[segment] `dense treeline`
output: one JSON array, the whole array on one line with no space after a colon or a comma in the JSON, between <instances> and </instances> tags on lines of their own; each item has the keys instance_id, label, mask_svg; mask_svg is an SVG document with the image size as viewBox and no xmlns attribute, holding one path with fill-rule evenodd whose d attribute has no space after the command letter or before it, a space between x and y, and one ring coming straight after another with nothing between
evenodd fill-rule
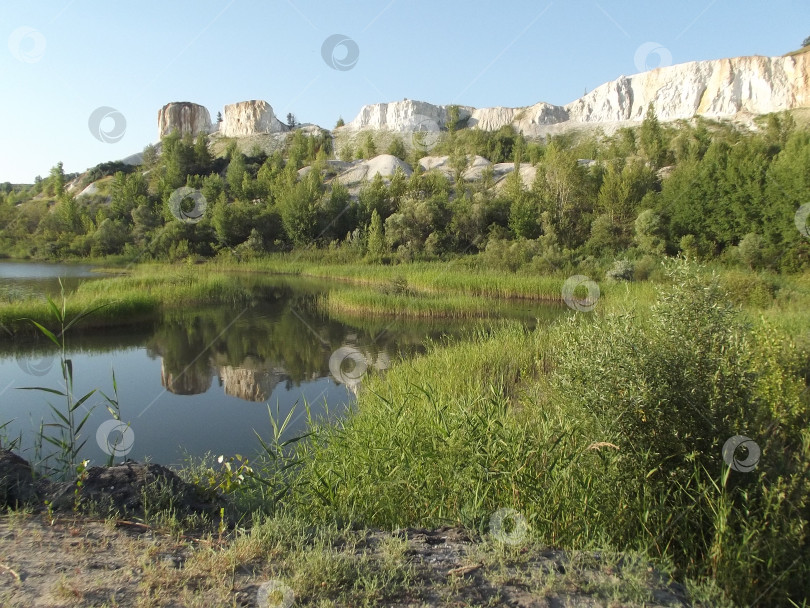
<instances>
[{"instance_id":1,"label":"dense treeline","mask_svg":"<svg viewBox=\"0 0 810 608\"><path fill-rule=\"evenodd\" d=\"M810 199L810 132L796 127L790 115L769 115L754 132L701 119L693 123L660 124L651 108L640 128L625 128L608 137L561 135L541 143L528 141L509 126L493 133L450 127L430 153L448 155L453 175L421 171L416 161L427 153L417 140L409 153L400 139L393 139L387 151L409 161L417 170L408 178L402 171L385 181L378 176L355 192L329 179L334 175L330 134L306 135L299 129L290 134L283 150L268 155L257 149L245 156L232 141L223 157L213 157L207 139L171 135L144 150L144 164L134 169L113 162L95 167L82 183L100 179L98 193L78 197L66 191L68 180L60 164L31 187L0 185L0 252L17 257L59 258L116 255L139 259L172 260L229 252L241 256L315 246L350 259L394 262L480 252L489 264L512 269L525 265L544 273L578 266L615 264L612 272L618 277L643 276L659 256L681 254L697 259L719 258L731 264L795 272L810 265L810 243L795 226L796 210ZM473 154L536 168L536 179L526 186L516 170L495 188L491 169L473 183L462 178ZM182 185L200 190L208 204L199 223L178 222L167 205L171 194ZM370 133L362 138L363 157L379 153Z\"/></svg>"}]
</instances>

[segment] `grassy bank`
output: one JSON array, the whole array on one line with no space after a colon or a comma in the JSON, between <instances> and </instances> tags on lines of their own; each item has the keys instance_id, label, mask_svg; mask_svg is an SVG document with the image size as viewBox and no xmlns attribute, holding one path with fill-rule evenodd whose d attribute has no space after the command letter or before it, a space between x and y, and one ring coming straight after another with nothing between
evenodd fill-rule
<instances>
[{"instance_id":1,"label":"grassy bank","mask_svg":"<svg viewBox=\"0 0 810 608\"><path fill-rule=\"evenodd\" d=\"M786 335L742 313L722 286L682 276L652 306L635 314L619 310L570 319L549 330L527 333L518 325L479 333L460 343L433 346L427 356L399 364L384 377L369 378L353 413L339 425L318 427L315 439L301 446L289 504L308 519L392 528L405 525L434 526L455 522L484 532L498 509L514 509L525 518L531 538L570 550L601 548L638 551L674 566L678 577L712 596L712 601L786 606L807 596L810 558L810 483L810 407L806 385L808 362ZM735 468L751 453L723 452L729 438L744 435L754 441L762 454L753 469Z\"/></svg>"},{"instance_id":2,"label":"grassy bank","mask_svg":"<svg viewBox=\"0 0 810 608\"><path fill-rule=\"evenodd\" d=\"M461 260L453 262L423 262L391 266L352 263L348 264L332 264L308 261L292 256L276 255L239 263L211 262L207 266L221 270L261 272L279 274L286 274L342 280L361 285L384 286L398 283L412 290L427 293L450 293L460 295L559 301L561 288L566 277L553 277L525 274L508 273L492 269L474 269Z\"/></svg>"},{"instance_id":3,"label":"grassy bank","mask_svg":"<svg viewBox=\"0 0 810 608\"><path fill-rule=\"evenodd\" d=\"M129 269L117 276L84 282L73 292L66 295L66 318L70 319L94 309L94 313L84 318L78 326L85 330L137 323L153 318L163 310L207 304L245 302L253 298L253 290L236 277L220 272L201 271L193 266L147 265ZM26 318L47 325L52 320L51 309L45 296L36 294L4 301L0 298L0 324L11 334L32 333L36 331Z\"/></svg>"},{"instance_id":4,"label":"grassy bank","mask_svg":"<svg viewBox=\"0 0 810 608\"><path fill-rule=\"evenodd\" d=\"M343 314L367 316L366 315L393 317L446 318L459 319L493 317L499 316L500 312L490 299L477 296L442 295L422 295L381 292L365 288L358 288L349 290L331 291L317 299L319 307L330 315Z\"/></svg>"}]
</instances>

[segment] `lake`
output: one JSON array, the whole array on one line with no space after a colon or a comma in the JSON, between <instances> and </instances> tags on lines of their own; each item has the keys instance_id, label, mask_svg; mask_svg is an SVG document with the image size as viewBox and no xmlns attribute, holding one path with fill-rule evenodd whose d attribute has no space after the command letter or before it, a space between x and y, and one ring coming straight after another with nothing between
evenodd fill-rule
<instances>
[{"instance_id":1,"label":"lake","mask_svg":"<svg viewBox=\"0 0 810 608\"><path fill-rule=\"evenodd\" d=\"M151 322L97 332L68 334L68 356L72 362L77 397L97 388L112 398L115 373L121 417L128 427L114 422L100 393L93 396L77 411L81 417L91 412L82 434L88 440L81 455L96 464L105 462L111 450L117 459L150 460L164 464L180 464L187 455L254 453L261 447L257 434L267 441L272 436L268 408L282 420L293 411L286 438L305 432L308 406L312 416L333 419L346 413L367 375L384 373L392 362L424 352L426 341L461 335L482 321L441 321L429 322L392 318L332 318L315 307L317 295L334 288L352 289L347 285L300 278L245 275L255 295L248 305L220 305L168 312ZM54 420L49 402L62 412L64 405L56 394L19 389L33 386L60 389L63 385L58 349L45 339L12 342L6 335L0 335L0 427L0 443L20 437L24 458L35 459L34 439L41 423ZM58 294L60 277L69 292L81 282L99 276L88 266L4 262L0 262L0 290ZM521 320L529 328L565 313L562 308L523 301L503 303L503 317Z\"/></svg>"}]
</instances>

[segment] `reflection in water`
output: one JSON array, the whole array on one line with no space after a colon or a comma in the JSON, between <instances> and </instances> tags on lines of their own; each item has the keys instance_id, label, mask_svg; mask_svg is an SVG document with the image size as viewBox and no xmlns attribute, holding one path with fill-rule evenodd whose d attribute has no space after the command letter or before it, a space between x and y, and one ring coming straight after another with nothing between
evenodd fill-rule
<instances>
[{"instance_id":1,"label":"reflection in water","mask_svg":"<svg viewBox=\"0 0 810 608\"><path fill-rule=\"evenodd\" d=\"M267 400L277 385L284 382L287 389L320 378L330 377L354 391L369 369L384 370L390 366L390 353L412 353L419 348L423 334L413 344L402 340L398 334L374 335L357 328L348 328L300 308L290 315L291 309L286 307L275 311L259 306L255 309L230 310L218 308L176 317L161 324L149 341L147 351L152 358L161 358L161 385L170 392L180 395L194 395L208 392L216 375L226 394L248 401L262 402ZM238 315L238 322L231 320Z\"/></svg>"},{"instance_id":2,"label":"reflection in water","mask_svg":"<svg viewBox=\"0 0 810 608\"><path fill-rule=\"evenodd\" d=\"M136 437L131 459L154 458L163 463L180 462L186 453L200 456L211 450L217 453L250 453L252 445L259 449L256 433L266 437L269 427L267 408L255 406L264 402L277 409L282 419L291 413L290 437L307 432L303 403L309 403L313 416L340 416L366 376L388 368L393 360L423 352L425 341L458 335L478 326L489 327L499 321L464 321L329 317L318 310L315 299L327 289L344 288L333 283L254 275L243 277L253 296L246 302L167 312L147 324L84 333L75 330L68 338L68 350L77 380L77 395L99 388L108 392L114 370L117 379L124 419L131 423ZM61 380L56 347L40 335L27 340L0 340L0 426L11 421L0 434L0 439L27 433L24 449L33 450L31 441L41 420L48 422L53 416L42 393L12 389L33 385L59 388ZM567 310L518 301L504 308L504 315L533 326L537 317L548 321ZM108 418L103 403L96 403L86 428L92 430ZM86 457L104 460L105 455L91 439L86 445ZM31 364L44 358L48 372L41 376L31 375Z\"/></svg>"},{"instance_id":3,"label":"reflection in water","mask_svg":"<svg viewBox=\"0 0 810 608\"><path fill-rule=\"evenodd\" d=\"M263 300L239 307L214 307L173 314L165 318L148 341L148 352L151 357L161 357L161 385L173 394L192 395L208 392L216 375L225 393L247 401L262 402L268 399L277 385L284 382L287 390L302 383L329 377L354 391L368 369L384 370L389 367L392 356L412 354L421 349L424 338L439 334L417 326L410 332L366 329L362 327L352 327L329 318L316 310L314 294L277 285ZM349 353L335 364L335 358L343 352Z\"/></svg>"},{"instance_id":4,"label":"reflection in water","mask_svg":"<svg viewBox=\"0 0 810 608\"><path fill-rule=\"evenodd\" d=\"M172 370L167 370L166 359L163 359L161 366L161 385L174 394L183 395L193 395L205 393L211 387L211 375L210 370L204 370L196 368L186 368L175 374Z\"/></svg>"},{"instance_id":5,"label":"reflection in water","mask_svg":"<svg viewBox=\"0 0 810 608\"><path fill-rule=\"evenodd\" d=\"M222 366L218 372L220 382L226 394L248 401L257 402L265 402L279 383L285 378L286 374L283 369L275 368L269 370L253 369L245 367L239 368L231 366Z\"/></svg>"}]
</instances>

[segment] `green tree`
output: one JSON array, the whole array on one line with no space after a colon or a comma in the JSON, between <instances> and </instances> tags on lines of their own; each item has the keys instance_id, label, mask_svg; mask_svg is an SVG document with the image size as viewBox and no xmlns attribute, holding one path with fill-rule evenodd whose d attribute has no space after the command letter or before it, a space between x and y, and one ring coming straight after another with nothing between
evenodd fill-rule
<instances>
[{"instance_id":1,"label":"green tree","mask_svg":"<svg viewBox=\"0 0 810 608\"><path fill-rule=\"evenodd\" d=\"M459 126L460 116L460 110L459 106L454 104L455 105L450 105L447 109L447 127L448 131L452 134L457 130Z\"/></svg>"},{"instance_id":2,"label":"green tree","mask_svg":"<svg viewBox=\"0 0 810 608\"><path fill-rule=\"evenodd\" d=\"M640 149L642 153L651 166L656 169L660 168L663 164L666 152L661 125L658 119L652 102L650 102L644 119L640 128L639 139Z\"/></svg>"},{"instance_id":3,"label":"green tree","mask_svg":"<svg viewBox=\"0 0 810 608\"><path fill-rule=\"evenodd\" d=\"M549 218L561 245L565 247L574 248L585 242L588 236L588 225L584 218L591 210L593 197L591 184L584 170L577 161L576 155L570 150L564 148L557 141L552 141L548 146L543 158L538 165L537 175L533 187L533 192L538 198L541 212L549 211Z\"/></svg>"},{"instance_id":4,"label":"green tree","mask_svg":"<svg viewBox=\"0 0 810 608\"><path fill-rule=\"evenodd\" d=\"M350 194L346 186L336 181L327 195L323 196L320 202L320 219L319 224L320 232L328 241L341 239L356 228L356 210L353 205Z\"/></svg>"},{"instance_id":5,"label":"green tree","mask_svg":"<svg viewBox=\"0 0 810 608\"><path fill-rule=\"evenodd\" d=\"M365 136L363 144L361 150L362 158L367 160L372 158L377 155L377 149L372 135L369 131Z\"/></svg>"},{"instance_id":6,"label":"green tree","mask_svg":"<svg viewBox=\"0 0 810 608\"><path fill-rule=\"evenodd\" d=\"M194 148L194 156L195 172L201 175L208 173L210 170L212 161L212 157L208 147L208 143L206 135L202 133L199 133L195 141Z\"/></svg>"},{"instance_id":7,"label":"green tree","mask_svg":"<svg viewBox=\"0 0 810 608\"><path fill-rule=\"evenodd\" d=\"M402 140L399 136L395 136L391 141L387 150L386 153L395 156L401 160L405 160L407 156L407 151L404 144Z\"/></svg>"},{"instance_id":8,"label":"green tree","mask_svg":"<svg viewBox=\"0 0 810 608\"><path fill-rule=\"evenodd\" d=\"M318 222L318 203L323 190L320 173L315 171L311 171L306 177L295 184L279 197L279 206L283 227L290 241L297 246L305 246L313 243Z\"/></svg>"},{"instance_id":9,"label":"green tree","mask_svg":"<svg viewBox=\"0 0 810 608\"><path fill-rule=\"evenodd\" d=\"M244 194L242 188L247 170L246 160L243 154L237 148L232 152L226 172L226 179L231 195L234 199L242 198Z\"/></svg>"},{"instance_id":10,"label":"green tree","mask_svg":"<svg viewBox=\"0 0 810 608\"><path fill-rule=\"evenodd\" d=\"M335 125L335 128L339 128L345 126L345 122L341 115L337 121Z\"/></svg>"},{"instance_id":11,"label":"green tree","mask_svg":"<svg viewBox=\"0 0 810 608\"><path fill-rule=\"evenodd\" d=\"M63 168L63 164L60 160L50 171L49 180L49 189L51 194L56 197L61 197L65 191L65 176Z\"/></svg>"},{"instance_id":12,"label":"green tree","mask_svg":"<svg viewBox=\"0 0 810 608\"><path fill-rule=\"evenodd\" d=\"M635 222L635 241L641 251L645 253L654 254L661 254L664 252L665 242L662 236L662 228L660 216L650 208L641 212L638 216Z\"/></svg>"},{"instance_id":13,"label":"green tree","mask_svg":"<svg viewBox=\"0 0 810 608\"><path fill-rule=\"evenodd\" d=\"M375 209L372 213L368 231L368 255L371 260L376 261L381 260L383 256L387 254L388 250L381 218Z\"/></svg>"},{"instance_id":14,"label":"green tree","mask_svg":"<svg viewBox=\"0 0 810 608\"><path fill-rule=\"evenodd\" d=\"M353 160L354 156L354 151L350 143L346 143L341 147L339 156L341 160L345 162L349 162Z\"/></svg>"},{"instance_id":15,"label":"green tree","mask_svg":"<svg viewBox=\"0 0 810 608\"><path fill-rule=\"evenodd\" d=\"M743 237L738 246L738 251L741 261L752 270L760 269L763 265L764 260L763 249L763 241L759 234L753 233L748 233Z\"/></svg>"}]
</instances>

